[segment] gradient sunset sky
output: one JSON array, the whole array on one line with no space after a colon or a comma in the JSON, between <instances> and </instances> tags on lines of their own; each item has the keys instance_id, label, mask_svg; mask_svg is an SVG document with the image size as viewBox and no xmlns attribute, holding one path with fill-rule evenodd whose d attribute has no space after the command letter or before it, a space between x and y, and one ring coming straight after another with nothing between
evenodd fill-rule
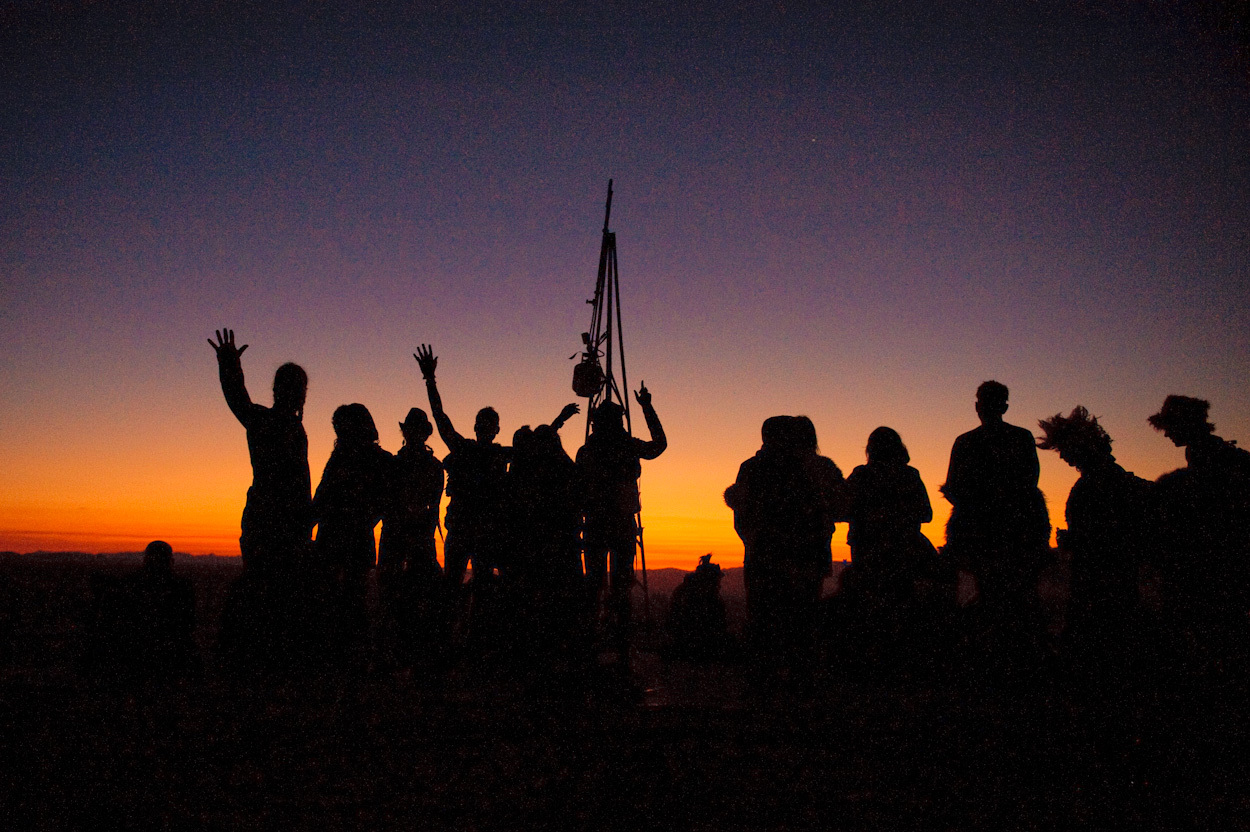
<instances>
[{"instance_id":1,"label":"gradient sunset sky","mask_svg":"<svg viewBox=\"0 0 1250 832\"><path fill-rule=\"evenodd\" d=\"M1124 466L1150 479L1183 464L1183 454L1145 423L1169 392L1209 398L1218 434L1250 443L1250 106L1245 29L1218 4L1108 3L931 4L648 4L379 4L348 12L331 3L170 4L5 3L0 98L0 325L0 550L133 551L155 537L191 553L237 554L238 522L250 476L244 433L223 402L207 337L225 325L237 330L252 398L268 405L273 370L293 359L312 377L305 417L314 485L332 448L331 411L356 400L371 409L388 450L399 448L398 422L410 406L428 407L412 352L428 341L440 357L440 385L451 418L467 434L479 406L497 407L506 439L520 425L549 421L572 396L570 358L588 322L607 179L615 178L613 229L617 232L630 382L646 381L670 438L667 454L645 465L642 483L649 565L690 567L704 551L733 566L743 555L720 495L759 444L760 422L779 412L812 416L824 451L849 474L875 426L897 428L929 488L937 517L925 530L939 544L949 506L939 495L953 438L976 425L974 388L991 377L1011 387L1010 421L1036 431L1037 420L1082 403L1104 421ZM1042 482L1057 526L1074 473L1052 453L1042 453ZM570 454L581 444L580 418L563 431Z\"/></svg>"}]
</instances>

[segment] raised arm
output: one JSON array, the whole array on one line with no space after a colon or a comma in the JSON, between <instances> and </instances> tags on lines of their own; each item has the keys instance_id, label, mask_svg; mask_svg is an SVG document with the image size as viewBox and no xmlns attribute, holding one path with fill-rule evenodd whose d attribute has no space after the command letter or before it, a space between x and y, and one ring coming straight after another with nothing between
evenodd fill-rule
<instances>
[{"instance_id":1,"label":"raised arm","mask_svg":"<svg viewBox=\"0 0 1250 832\"><path fill-rule=\"evenodd\" d=\"M576 403L570 403L563 408L558 416L549 424L554 430L559 431L564 424L574 415L580 412L580 406Z\"/></svg>"},{"instance_id":2,"label":"raised arm","mask_svg":"<svg viewBox=\"0 0 1250 832\"><path fill-rule=\"evenodd\" d=\"M667 449L667 440L661 424L652 404L651 394L643 382L634 396L642 408L645 420L651 437L650 441L639 441L638 448L640 459L655 459Z\"/></svg>"},{"instance_id":3,"label":"raised arm","mask_svg":"<svg viewBox=\"0 0 1250 832\"><path fill-rule=\"evenodd\" d=\"M437 357L433 355L431 345L422 344L414 355L424 379L431 409L431 414L440 436L449 450L456 450L465 440L456 430L444 410L440 395L436 385L436 377Z\"/></svg>"},{"instance_id":4,"label":"raised arm","mask_svg":"<svg viewBox=\"0 0 1250 832\"><path fill-rule=\"evenodd\" d=\"M208 344L214 348L218 362L220 382L225 399L232 412L245 427L249 425L251 411L253 404L246 389L241 362L241 356L248 346L236 347L235 336L232 329L215 330L216 340L208 339Z\"/></svg>"}]
</instances>

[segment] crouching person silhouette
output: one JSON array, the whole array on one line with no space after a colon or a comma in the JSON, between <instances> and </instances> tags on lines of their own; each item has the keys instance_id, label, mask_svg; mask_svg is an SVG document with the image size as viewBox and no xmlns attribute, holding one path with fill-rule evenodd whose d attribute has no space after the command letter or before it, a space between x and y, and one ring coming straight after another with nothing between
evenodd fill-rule
<instances>
[{"instance_id":1,"label":"crouching person silhouette","mask_svg":"<svg viewBox=\"0 0 1250 832\"><path fill-rule=\"evenodd\" d=\"M585 490L583 545L588 591L596 606L600 595L606 593L603 608L606 625L606 641L616 653L620 667L628 667L631 614L631 589L634 582L633 564L638 537L637 515L641 509L638 482L641 472L641 460L655 460L667 447L667 439L652 403L652 397L644 383L634 395L644 414L651 439L645 440L629 436L624 423L625 410L621 404L610 401L599 404L592 413L590 434L575 458Z\"/></svg>"},{"instance_id":2,"label":"crouching person silhouette","mask_svg":"<svg viewBox=\"0 0 1250 832\"><path fill-rule=\"evenodd\" d=\"M172 681L197 675L201 668L197 649L193 639L195 620L194 592L189 580L172 574L172 547L164 541L154 541L146 547L141 570L136 574L114 577L95 574L91 579L94 601L87 657L87 670L98 678L122 681Z\"/></svg>"}]
</instances>

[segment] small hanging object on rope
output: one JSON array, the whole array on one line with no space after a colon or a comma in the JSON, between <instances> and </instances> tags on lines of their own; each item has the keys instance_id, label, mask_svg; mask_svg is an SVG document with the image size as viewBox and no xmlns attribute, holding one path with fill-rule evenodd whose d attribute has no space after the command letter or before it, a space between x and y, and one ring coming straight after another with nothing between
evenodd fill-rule
<instances>
[{"instance_id":1,"label":"small hanging object on rope","mask_svg":"<svg viewBox=\"0 0 1250 832\"><path fill-rule=\"evenodd\" d=\"M574 368L572 388L577 396L585 398L594 398L602 389L606 380L596 352L590 348L590 333L582 333L583 342L586 346L586 351L582 353L581 361Z\"/></svg>"}]
</instances>

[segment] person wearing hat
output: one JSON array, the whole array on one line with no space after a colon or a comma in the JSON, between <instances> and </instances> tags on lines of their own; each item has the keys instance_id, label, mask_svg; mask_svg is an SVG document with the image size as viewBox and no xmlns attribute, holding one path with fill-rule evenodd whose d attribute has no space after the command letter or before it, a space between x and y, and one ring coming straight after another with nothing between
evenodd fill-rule
<instances>
[{"instance_id":1,"label":"person wearing hat","mask_svg":"<svg viewBox=\"0 0 1250 832\"><path fill-rule=\"evenodd\" d=\"M597 605L600 593L607 589L605 608L610 629L607 635L622 665L628 665L628 639L631 614L630 593L634 579L633 565L638 537L637 515L640 510L638 479L641 473L641 460L655 459L666 450L667 440L652 403L651 393L643 383L635 394L644 416L651 438L647 441L629 435L624 424L625 409L621 404L609 400L598 405L591 414L591 431L575 459L585 487L583 547L588 590Z\"/></svg>"},{"instance_id":2,"label":"person wearing hat","mask_svg":"<svg viewBox=\"0 0 1250 832\"><path fill-rule=\"evenodd\" d=\"M409 665L422 651L431 658L444 648L447 622L443 605L443 574L437 560L435 536L439 526L439 513L445 478L444 467L427 443L434 430L425 410L413 406L399 426L404 443L394 457L389 474L378 553L378 580L381 597L391 625L395 658L402 665Z\"/></svg>"},{"instance_id":3,"label":"person wearing hat","mask_svg":"<svg viewBox=\"0 0 1250 832\"><path fill-rule=\"evenodd\" d=\"M1214 426L1208 419L1210 404L1206 400L1180 395L1170 395L1165 398L1161 411L1147 418L1149 423L1177 446L1185 449L1186 461L1191 468L1214 471L1224 467L1233 470L1250 463L1250 453L1214 434Z\"/></svg>"},{"instance_id":4,"label":"person wearing hat","mask_svg":"<svg viewBox=\"0 0 1250 832\"><path fill-rule=\"evenodd\" d=\"M1187 466L1159 477L1156 485L1161 565L1173 611L1192 637L1219 655L1237 644L1244 651L1250 602L1250 453L1214 434L1214 425L1208 420L1210 402L1188 396L1168 395L1160 411L1147 419L1149 423L1185 452Z\"/></svg>"},{"instance_id":5,"label":"person wearing hat","mask_svg":"<svg viewBox=\"0 0 1250 832\"><path fill-rule=\"evenodd\" d=\"M445 482L444 467L427 443L433 432L433 426L424 410L413 406L399 426L403 439L403 445L395 456L381 532L378 563L380 577L389 577L399 572L417 572L425 576L441 574L436 555L435 536L439 523L439 510Z\"/></svg>"}]
</instances>

